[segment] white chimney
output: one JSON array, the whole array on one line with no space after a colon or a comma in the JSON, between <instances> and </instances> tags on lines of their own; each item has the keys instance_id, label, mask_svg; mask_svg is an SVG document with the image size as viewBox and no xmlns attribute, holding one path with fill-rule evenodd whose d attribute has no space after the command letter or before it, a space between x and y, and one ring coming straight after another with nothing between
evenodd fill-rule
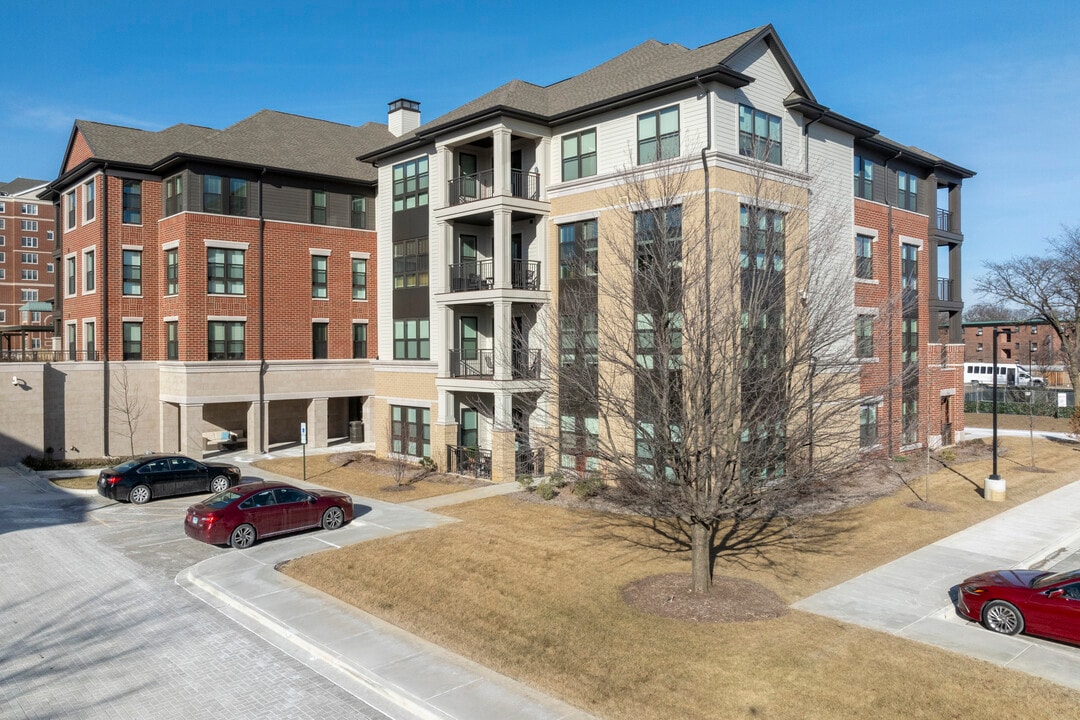
<instances>
[{"instance_id":1,"label":"white chimney","mask_svg":"<svg viewBox=\"0 0 1080 720\"><path fill-rule=\"evenodd\" d=\"M390 131L395 137L399 137L416 129L420 124L420 102L414 101L402 98L394 101L389 104L388 126Z\"/></svg>"}]
</instances>

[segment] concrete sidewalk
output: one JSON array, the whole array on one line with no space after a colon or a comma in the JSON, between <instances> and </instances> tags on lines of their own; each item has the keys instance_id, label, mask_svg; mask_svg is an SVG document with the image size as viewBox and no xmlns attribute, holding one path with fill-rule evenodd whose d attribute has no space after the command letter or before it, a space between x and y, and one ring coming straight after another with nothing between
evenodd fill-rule
<instances>
[{"instance_id":1,"label":"concrete sidewalk","mask_svg":"<svg viewBox=\"0 0 1080 720\"><path fill-rule=\"evenodd\" d=\"M1080 566L1080 482L1075 482L1002 513L855 578L796 603L793 607L971 656L1040 677L1080 691L1080 649L1024 636L1006 636L993 633L957 615L952 603L957 584L976 573L1003 568L1040 568L1062 570Z\"/></svg>"}]
</instances>

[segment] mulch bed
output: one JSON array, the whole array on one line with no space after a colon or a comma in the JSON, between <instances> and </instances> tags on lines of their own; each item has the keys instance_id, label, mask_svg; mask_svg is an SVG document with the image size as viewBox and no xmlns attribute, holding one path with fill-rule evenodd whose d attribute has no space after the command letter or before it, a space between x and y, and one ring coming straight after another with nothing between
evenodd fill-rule
<instances>
[{"instance_id":1,"label":"mulch bed","mask_svg":"<svg viewBox=\"0 0 1080 720\"><path fill-rule=\"evenodd\" d=\"M711 623L751 622L779 617L788 613L788 606L775 594L756 582L725 576L714 576L711 591L706 594L693 594L689 574L678 573L649 576L626 585L621 592L624 602L643 613L672 619Z\"/></svg>"}]
</instances>

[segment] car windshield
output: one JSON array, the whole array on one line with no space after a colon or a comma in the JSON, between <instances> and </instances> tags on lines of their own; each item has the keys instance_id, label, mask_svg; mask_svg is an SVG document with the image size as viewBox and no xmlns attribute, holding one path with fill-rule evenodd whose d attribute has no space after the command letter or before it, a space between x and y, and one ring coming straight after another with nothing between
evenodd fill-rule
<instances>
[{"instance_id":1,"label":"car windshield","mask_svg":"<svg viewBox=\"0 0 1080 720\"><path fill-rule=\"evenodd\" d=\"M225 507L236 500L243 496L244 493L239 492L234 489L229 489L216 494L206 500L201 504L215 509L219 509Z\"/></svg>"},{"instance_id":2,"label":"car windshield","mask_svg":"<svg viewBox=\"0 0 1080 720\"><path fill-rule=\"evenodd\" d=\"M1032 584L1032 588L1041 588L1056 584L1060 582L1080 579L1080 570L1074 570L1070 571L1044 575L1037 578Z\"/></svg>"}]
</instances>

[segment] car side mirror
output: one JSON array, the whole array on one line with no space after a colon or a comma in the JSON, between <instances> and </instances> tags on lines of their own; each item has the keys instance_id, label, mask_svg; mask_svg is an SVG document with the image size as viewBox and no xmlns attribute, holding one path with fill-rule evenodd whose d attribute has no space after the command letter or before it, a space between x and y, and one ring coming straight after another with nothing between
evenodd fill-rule
<instances>
[{"instance_id":1,"label":"car side mirror","mask_svg":"<svg viewBox=\"0 0 1080 720\"><path fill-rule=\"evenodd\" d=\"M1060 589L1055 589L1048 592L1047 595L1048 598L1056 598L1064 596L1064 590Z\"/></svg>"}]
</instances>

